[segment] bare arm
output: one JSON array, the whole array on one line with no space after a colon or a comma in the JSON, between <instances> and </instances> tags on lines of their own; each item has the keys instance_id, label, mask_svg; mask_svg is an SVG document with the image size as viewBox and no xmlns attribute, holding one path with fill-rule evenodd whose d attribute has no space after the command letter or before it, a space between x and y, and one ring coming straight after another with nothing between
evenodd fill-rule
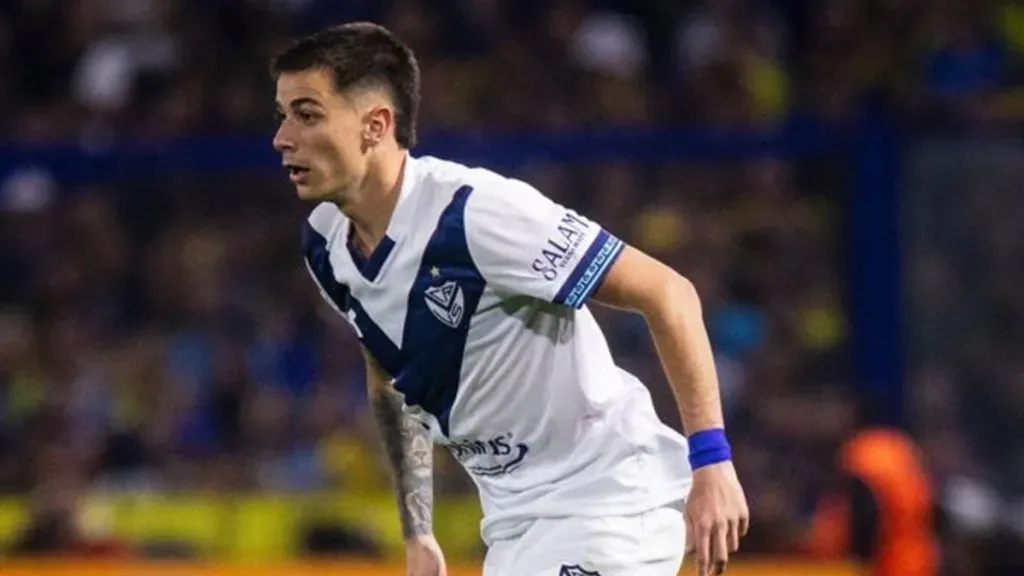
<instances>
[{"instance_id":1,"label":"bare arm","mask_svg":"<svg viewBox=\"0 0 1024 576\"><path fill-rule=\"evenodd\" d=\"M627 246L612 267L595 296L597 300L611 306L639 311L645 316L660 358L678 404L686 433L690 437L691 465L697 437L703 432L719 438L711 447L713 457L694 465L693 484L686 503L687 547L697 553L698 575L723 574L730 554L738 549L740 539L747 531L749 523L749 508L727 450L720 450L724 437L724 424L718 383L711 346L703 320L702 306L692 283L663 264L637 250ZM697 454L707 454L708 443L697 449Z\"/></svg>"},{"instance_id":2,"label":"bare arm","mask_svg":"<svg viewBox=\"0 0 1024 576\"><path fill-rule=\"evenodd\" d=\"M388 458L395 484L404 539L433 534L433 457L432 443L427 430L423 428L419 421L405 413L403 396L388 384L389 379L373 358L364 350L369 398Z\"/></svg>"},{"instance_id":3,"label":"bare arm","mask_svg":"<svg viewBox=\"0 0 1024 576\"><path fill-rule=\"evenodd\" d=\"M661 362L678 404L684 428L687 434L724 426L718 382L710 343L704 323L701 303L694 287L688 280L658 261L627 245L594 296L597 301L608 306L640 312L646 319Z\"/></svg>"}]
</instances>

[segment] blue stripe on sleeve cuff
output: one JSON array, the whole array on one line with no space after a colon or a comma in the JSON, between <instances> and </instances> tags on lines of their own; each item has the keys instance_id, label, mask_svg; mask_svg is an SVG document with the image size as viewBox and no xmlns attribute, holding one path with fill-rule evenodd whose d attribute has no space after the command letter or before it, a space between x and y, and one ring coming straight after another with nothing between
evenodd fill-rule
<instances>
[{"instance_id":1,"label":"blue stripe on sleeve cuff","mask_svg":"<svg viewBox=\"0 0 1024 576\"><path fill-rule=\"evenodd\" d=\"M624 243L616 237L602 229L576 266L554 298L553 302L574 308L581 308L593 294L601 283L613 264L624 248Z\"/></svg>"}]
</instances>

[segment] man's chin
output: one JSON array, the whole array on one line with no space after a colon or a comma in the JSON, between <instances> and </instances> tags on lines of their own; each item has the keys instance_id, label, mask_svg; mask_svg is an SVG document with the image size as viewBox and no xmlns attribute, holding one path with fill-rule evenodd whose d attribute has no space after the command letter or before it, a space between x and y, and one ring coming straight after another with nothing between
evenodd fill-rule
<instances>
[{"instance_id":1,"label":"man's chin","mask_svg":"<svg viewBox=\"0 0 1024 576\"><path fill-rule=\"evenodd\" d=\"M295 184L295 191L298 198L311 201L322 199L324 194L322 192L318 187L311 186L303 184Z\"/></svg>"}]
</instances>

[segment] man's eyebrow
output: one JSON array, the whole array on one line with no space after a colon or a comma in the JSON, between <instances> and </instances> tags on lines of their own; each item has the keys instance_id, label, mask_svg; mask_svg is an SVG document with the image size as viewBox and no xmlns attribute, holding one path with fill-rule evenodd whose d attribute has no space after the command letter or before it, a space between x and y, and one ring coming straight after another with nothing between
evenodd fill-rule
<instances>
[{"instance_id":1,"label":"man's eyebrow","mask_svg":"<svg viewBox=\"0 0 1024 576\"><path fill-rule=\"evenodd\" d=\"M318 100L308 97L301 97L293 100L289 103L289 107L294 108L304 105L312 105L322 107L322 104Z\"/></svg>"}]
</instances>

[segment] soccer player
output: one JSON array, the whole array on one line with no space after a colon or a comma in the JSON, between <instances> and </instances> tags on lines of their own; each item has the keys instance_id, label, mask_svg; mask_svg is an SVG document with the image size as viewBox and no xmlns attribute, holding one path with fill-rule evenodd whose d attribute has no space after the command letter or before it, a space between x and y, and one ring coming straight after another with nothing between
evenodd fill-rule
<instances>
[{"instance_id":1,"label":"soccer player","mask_svg":"<svg viewBox=\"0 0 1024 576\"><path fill-rule=\"evenodd\" d=\"M445 575L445 560L432 532L432 443L443 444L461 462L478 487L484 514L481 531L487 547L485 576L677 575L687 542L696 555L699 573L721 573L748 526L748 508L733 466L723 424L717 380L699 299L690 281L621 241L584 216L557 204L526 183L440 159L414 156L420 75L413 52L384 28L370 23L351 23L327 29L297 41L272 61L280 125L273 141L300 199L317 202L302 232L305 261L325 300L351 325L363 347L371 401L395 477L409 576ZM604 337L587 306L591 301L644 314L676 397L688 439L659 422L646 387L614 363Z\"/></svg>"}]
</instances>

